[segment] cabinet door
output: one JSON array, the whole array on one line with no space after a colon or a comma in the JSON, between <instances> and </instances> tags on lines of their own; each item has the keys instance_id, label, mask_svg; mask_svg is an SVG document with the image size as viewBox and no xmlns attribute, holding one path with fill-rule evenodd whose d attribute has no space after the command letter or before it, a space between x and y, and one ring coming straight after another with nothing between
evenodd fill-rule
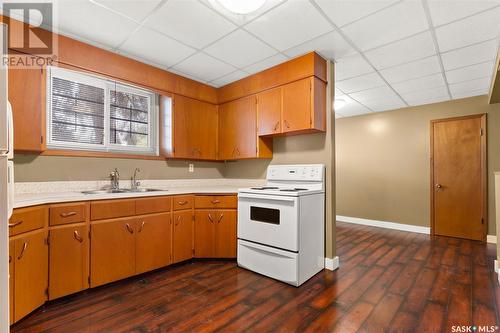
<instances>
[{"instance_id":1,"label":"cabinet door","mask_svg":"<svg viewBox=\"0 0 500 333\"><path fill-rule=\"evenodd\" d=\"M173 263L184 261L193 257L193 230L192 211L191 210L187 211L180 211L173 214Z\"/></svg>"},{"instance_id":2,"label":"cabinet door","mask_svg":"<svg viewBox=\"0 0 500 333\"><path fill-rule=\"evenodd\" d=\"M88 266L89 264L88 259L89 243L87 226L82 225L78 226L63 226L65 227L50 230L49 253L49 298L50 300L77 292L88 288Z\"/></svg>"},{"instance_id":3,"label":"cabinet door","mask_svg":"<svg viewBox=\"0 0 500 333\"><path fill-rule=\"evenodd\" d=\"M213 258L215 255L215 224L218 216L216 211L205 211L201 210L195 212L195 257L200 258Z\"/></svg>"},{"instance_id":4,"label":"cabinet door","mask_svg":"<svg viewBox=\"0 0 500 333\"><path fill-rule=\"evenodd\" d=\"M9 304L10 324L14 324L14 290L15 268L14 261L15 263L15 241L11 240L9 240Z\"/></svg>"},{"instance_id":5,"label":"cabinet door","mask_svg":"<svg viewBox=\"0 0 500 333\"><path fill-rule=\"evenodd\" d=\"M220 105L219 110L219 159L225 160L238 159L257 157L257 137L256 114L256 96L250 96Z\"/></svg>"},{"instance_id":6,"label":"cabinet door","mask_svg":"<svg viewBox=\"0 0 500 333\"><path fill-rule=\"evenodd\" d=\"M91 224L91 287L97 286L125 278L135 274L135 230L136 218L130 218L126 219L112 220Z\"/></svg>"},{"instance_id":7,"label":"cabinet door","mask_svg":"<svg viewBox=\"0 0 500 333\"><path fill-rule=\"evenodd\" d=\"M282 119L283 123L282 128L283 133L305 130L310 129L312 121L311 108L311 97L312 83L311 78L306 78L283 86L283 104Z\"/></svg>"},{"instance_id":8,"label":"cabinet door","mask_svg":"<svg viewBox=\"0 0 500 333\"><path fill-rule=\"evenodd\" d=\"M220 258L236 258L237 230L237 210L229 210L227 211L219 211L217 215L215 238L215 257Z\"/></svg>"},{"instance_id":9,"label":"cabinet door","mask_svg":"<svg viewBox=\"0 0 500 333\"><path fill-rule=\"evenodd\" d=\"M32 233L16 240L15 245L14 257L15 262L14 289L14 318L16 322L43 304L47 299L48 275L48 250L46 242L46 230L36 232Z\"/></svg>"},{"instance_id":10,"label":"cabinet door","mask_svg":"<svg viewBox=\"0 0 500 333\"><path fill-rule=\"evenodd\" d=\"M44 100L42 92L44 81L44 75L40 69L9 69L9 83L9 99L13 109L14 131L14 149L17 151L29 151L38 152L43 150L45 138L44 117Z\"/></svg>"},{"instance_id":11,"label":"cabinet door","mask_svg":"<svg viewBox=\"0 0 500 333\"><path fill-rule=\"evenodd\" d=\"M173 122L174 140L173 145L174 153L174 157L183 158L216 160L217 156L217 128L218 124L217 109L216 105L211 104L185 97L176 95L174 99L174 111Z\"/></svg>"},{"instance_id":12,"label":"cabinet door","mask_svg":"<svg viewBox=\"0 0 500 333\"><path fill-rule=\"evenodd\" d=\"M136 250L136 274L138 274L149 271L169 265L171 261L171 213L163 213L139 218L137 223Z\"/></svg>"},{"instance_id":13,"label":"cabinet door","mask_svg":"<svg viewBox=\"0 0 500 333\"><path fill-rule=\"evenodd\" d=\"M282 96L281 87L259 93L257 96L257 106L258 128L258 133L260 136L276 134L281 132L281 116Z\"/></svg>"}]
</instances>

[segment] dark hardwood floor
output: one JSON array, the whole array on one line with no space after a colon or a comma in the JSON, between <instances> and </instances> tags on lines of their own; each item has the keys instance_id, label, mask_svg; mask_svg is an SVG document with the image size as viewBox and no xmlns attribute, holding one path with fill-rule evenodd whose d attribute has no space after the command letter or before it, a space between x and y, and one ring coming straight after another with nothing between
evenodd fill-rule
<instances>
[{"instance_id":1,"label":"dark hardwood floor","mask_svg":"<svg viewBox=\"0 0 500 333\"><path fill-rule=\"evenodd\" d=\"M77 294L48 304L14 326L11 332L138 332L307 332L452 332L452 326L488 326L491 332L499 331L494 327L499 324L500 292L493 267L496 252L495 245L443 237L432 239L427 235L339 223L337 227L338 254L342 265L336 272L322 271L298 289L236 267L235 262L213 261L194 261Z\"/></svg>"}]
</instances>

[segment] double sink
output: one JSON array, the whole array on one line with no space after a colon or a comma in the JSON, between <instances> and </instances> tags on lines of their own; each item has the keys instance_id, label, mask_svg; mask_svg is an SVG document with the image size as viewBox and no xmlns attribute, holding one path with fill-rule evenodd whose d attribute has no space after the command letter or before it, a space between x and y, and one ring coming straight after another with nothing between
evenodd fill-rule
<instances>
[{"instance_id":1,"label":"double sink","mask_svg":"<svg viewBox=\"0 0 500 333\"><path fill-rule=\"evenodd\" d=\"M102 194L121 193L140 193L151 192L164 191L168 191L166 190L159 189L145 188L138 188L136 189L111 189L93 190L83 191L80 193L87 194Z\"/></svg>"}]
</instances>

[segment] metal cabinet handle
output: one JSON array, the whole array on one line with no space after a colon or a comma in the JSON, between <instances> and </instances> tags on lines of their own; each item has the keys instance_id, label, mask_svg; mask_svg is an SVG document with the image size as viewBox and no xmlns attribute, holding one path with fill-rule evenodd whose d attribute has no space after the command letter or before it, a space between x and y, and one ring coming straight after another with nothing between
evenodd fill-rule
<instances>
[{"instance_id":1,"label":"metal cabinet handle","mask_svg":"<svg viewBox=\"0 0 500 333\"><path fill-rule=\"evenodd\" d=\"M215 200L211 200L212 205L213 204L217 204L220 203L220 200L216 199Z\"/></svg>"},{"instance_id":2,"label":"metal cabinet handle","mask_svg":"<svg viewBox=\"0 0 500 333\"><path fill-rule=\"evenodd\" d=\"M12 257L13 256L9 255L9 265L12 261Z\"/></svg>"},{"instance_id":3,"label":"metal cabinet handle","mask_svg":"<svg viewBox=\"0 0 500 333\"><path fill-rule=\"evenodd\" d=\"M441 189L443 186L441 184L437 184L434 186L438 189Z\"/></svg>"},{"instance_id":4,"label":"metal cabinet handle","mask_svg":"<svg viewBox=\"0 0 500 333\"><path fill-rule=\"evenodd\" d=\"M198 153L198 156L201 156L201 150L197 148L193 148L192 151L193 156L196 156Z\"/></svg>"},{"instance_id":5,"label":"metal cabinet handle","mask_svg":"<svg viewBox=\"0 0 500 333\"><path fill-rule=\"evenodd\" d=\"M23 247L20 254L19 253L18 260L20 260L22 258L27 248L28 244L29 243L25 242L23 243Z\"/></svg>"},{"instance_id":6,"label":"metal cabinet handle","mask_svg":"<svg viewBox=\"0 0 500 333\"><path fill-rule=\"evenodd\" d=\"M63 218L65 218L77 215L77 212L72 211L74 212L60 213L60 216Z\"/></svg>"},{"instance_id":7,"label":"metal cabinet handle","mask_svg":"<svg viewBox=\"0 0 500 333\"><path fill-rule=\"evenodd\" d=\"M145 225L145 221L142 221L140 228L138 232L138 233L142 232L143 229Z\"/></svg>"},{"instance_id":8,"label":"metal cabinet handle","mask_svg":"<svg viewBox=\"0 0 500 333\"><path fill-rule=\"evenodd\" d=\"M210 213L209 212L208 217L209 221L212 223L214 223L214 221Z\"/></svg>"},{"instance_id":9,"label":"metal cabinet handle","mask_svg":"<svg viewBox=\"0 0 500 333\"><path fill-rule=\"evenodd\" d=\"M287 120L284 120L284 123L287 129L291 128L290 127L289 124Z\"/></svg>"},{"instance_id":10,"label":"metal cabinet handle","mask_svg":"<svg viewBox=\"0 0 500 333\"><path fill-rule=\"evenodd\" d=\"M279 127L280 121L278 121L275 125L273 129L273 131L277 131L278 127Z\"/></svg>"},{"instance_id":11,"label":"metal cabinet handle","mask_svg":"<svg viewBox=\"0 0 500 333\"><path fill-rule=\"evenodd\" d=\"M133 228L131 227L129 223L126 223L126 227L129 233L133 234L134 232Z\"/></svg>"},{"instance_id":12,"label":"metal cabinet handle","mask_svg":"<svg viewBox=\"0 0 500 333\"><path fill-rule=\"evenodd\" d=\"M237 156L240 156L240 152L238 148L236 148L236 152Z\"/></svg>"},{"instance_id":13,"label":"metal cabinet handle","mask_svg":"<svg viewBox=\"0 0 500 333\"><path fill-rule=\"evenodd\" d=\"M76 240L81 243L83 242L83 239L79 234L77 230L75 230L73 235L75 239Z\"/></svg>"},{"instance_id":14,"label":"metal cabinet handle","mask_svg":"<svg viewBox=\"0 0 500 333\"><path fill-rule=\"evenodd\" d=\"M178 225L182 218L182 216L180 215L178 215L175 223L176 227Z\"/></svg>"},{"instance_id":15,"label":"metal cabinet handle","mask_svg":"<svg viewBox=\"0 0 500 333\"><path fill-rule=\"evenodd\" d=\"M221 214L217 222L218 223L220 223L222 220L224 216L224 214Z\"/></svg>"},{"instance_id":16,"label":"metal cabinet handle","mask_svg":"<svg viewBox=\"0 0 500 333\"><path fill-rule=\"evenodd\" d=\"M21 220L19 220L13 223L9 223L8 226L10 228L12 228L22 224L25 221Z\"/></svg>"},{"instance_id":17,"label":"metal cabinet handle","mask_svg":"<svg viewBox=\"0 0 500 333\"><path fill-rule=\"evenodd\" d=\"M189 202L187 201L179 201L178 204L181 205L185 205Z\"/></svg>"}]
</instances>

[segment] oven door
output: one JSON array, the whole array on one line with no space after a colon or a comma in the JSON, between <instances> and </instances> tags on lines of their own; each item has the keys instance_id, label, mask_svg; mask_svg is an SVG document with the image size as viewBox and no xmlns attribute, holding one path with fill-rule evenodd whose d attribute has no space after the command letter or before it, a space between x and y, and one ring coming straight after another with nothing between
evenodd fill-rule
<instances>
[{"instance_id":1,"label":"oven door","mask_svg":"<svg viewBox=\"0 0 500 333\"><path fill-rule=\"evenodd\" d=\"M295 252L299 251L298 230L298 221L299 215L298 206L298 197L262 195L254 194L240 193L238 196L238 238L241 239Z\"/></svg>"}]
</instances>

